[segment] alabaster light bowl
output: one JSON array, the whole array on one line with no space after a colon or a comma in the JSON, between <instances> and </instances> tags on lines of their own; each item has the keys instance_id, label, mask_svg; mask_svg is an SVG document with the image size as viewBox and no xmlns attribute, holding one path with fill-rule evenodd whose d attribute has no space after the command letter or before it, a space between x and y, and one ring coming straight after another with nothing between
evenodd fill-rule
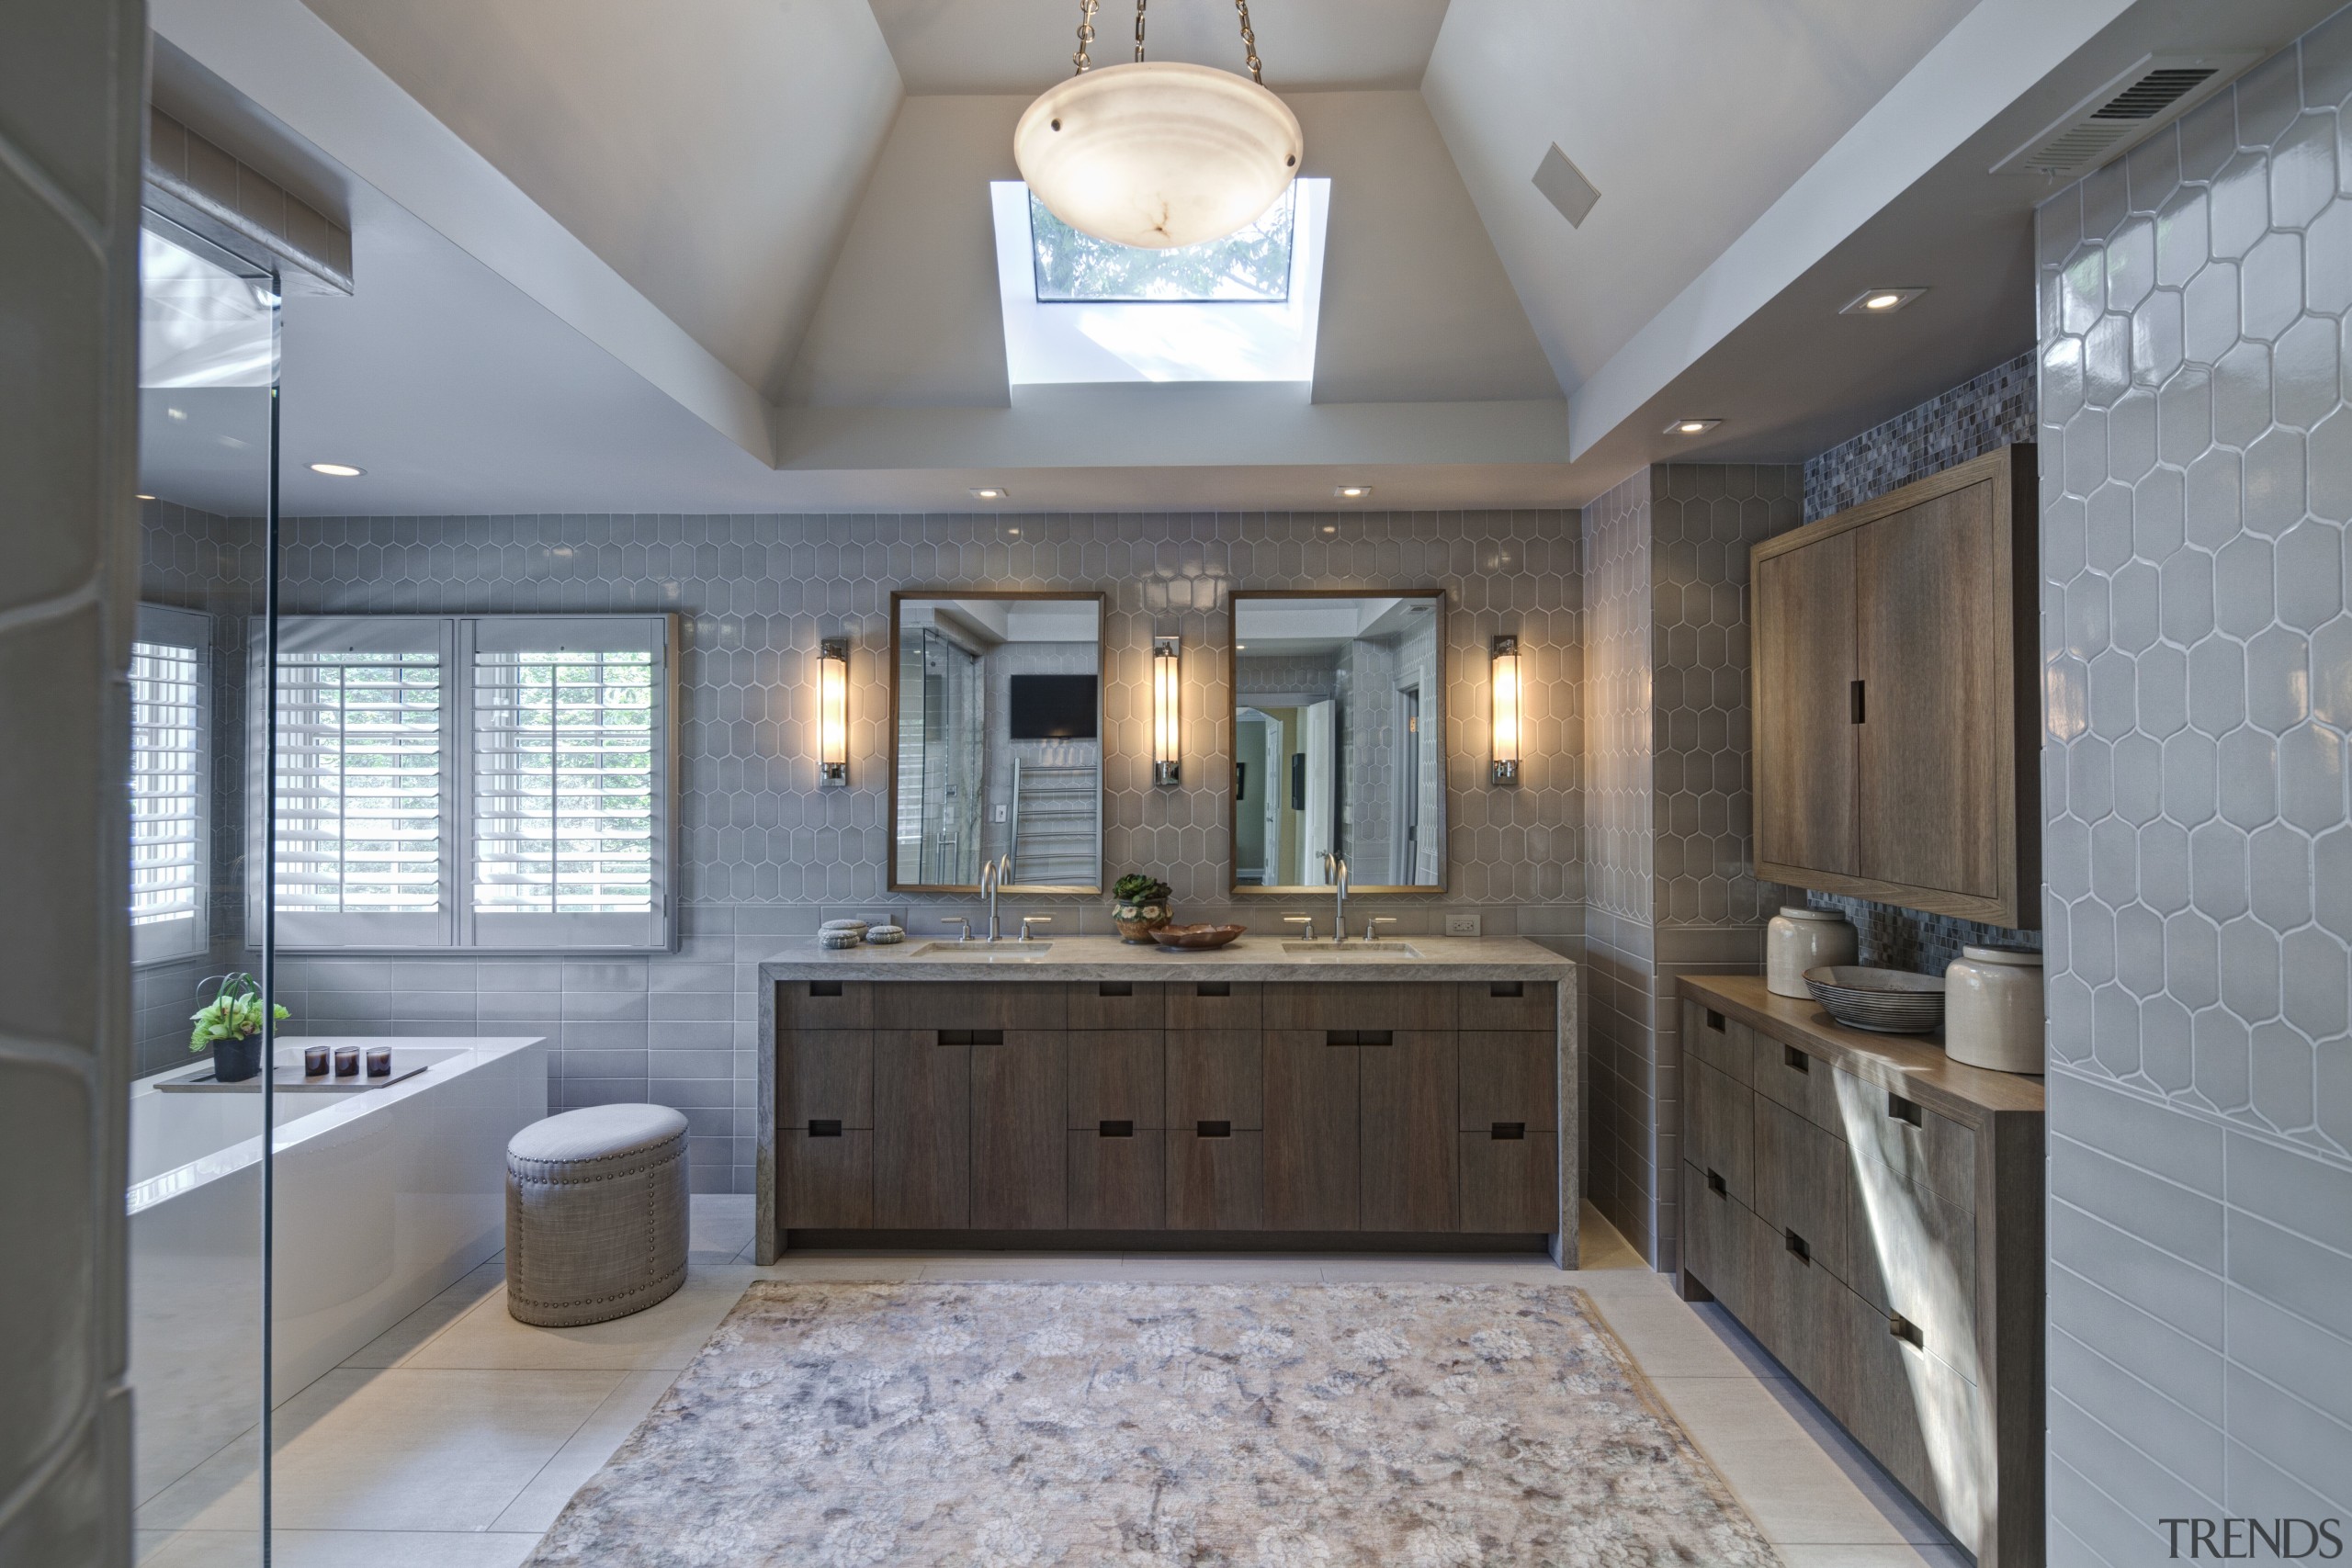
<instances>
[{"instance_id":1,"label":"alabaster light bowl","mask_svg":"<svg viewBox=\"0 0 2352 1568\"><path fill-rule=\"evenodd\" d=\"M1163 249L1222 239L1260 218L1297 175L1304 141L1296 118L1277 95L1246 77L1214 68L1181 62L1147 62L1096 68L1057 84L1034 101L1016 126L1015 160L1032 192L1057 219L1086 234L1139 248Z\"/></svg>"},{"instance_id":2,"label":"alabaster light bowl","mask_svg":"<svg viewBox=\"0 0 2352 1568\"><path fill-rule=\"evenodd\" d=\"M1804 972L1804 980L1815 1000L1838 1021L1857 1029L1891 1033L1928 1033L1942 1026L1945 1004L1945 983L1942 977L1889 969L1848 965L1817 966Z\"/></svg>"},{"instance_id":3,"label":"alabaster light bowl","mask_svg":"<svg viewBox=\"0 0 2352 1568\"><path fill-rule=\"evenodd\" d=\"M1164 926L1150 931L1152 940L1163 947L1181 950L1201 950L1220 948L1229 944L1244 933L1248 927L1241 925L1194 924Z\"/></svg>"}]
</instances>

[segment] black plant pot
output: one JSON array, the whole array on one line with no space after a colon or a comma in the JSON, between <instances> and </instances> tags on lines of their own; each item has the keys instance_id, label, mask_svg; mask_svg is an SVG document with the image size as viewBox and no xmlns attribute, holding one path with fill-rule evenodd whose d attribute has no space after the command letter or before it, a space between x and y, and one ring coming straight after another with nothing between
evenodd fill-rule
<instances>
[{"instance_id":1,"label":"black plant pot","mask_svg":"<svg viewBox=\"0 0 2352 1568\"><path fill-rule=\"evenodd\" d=\"M223 1083L243 1081L254 1077L260 1070L262 1042L259 1034L216 1041L212 1048L216 1079Z\"/></svg>"}]
</instances>

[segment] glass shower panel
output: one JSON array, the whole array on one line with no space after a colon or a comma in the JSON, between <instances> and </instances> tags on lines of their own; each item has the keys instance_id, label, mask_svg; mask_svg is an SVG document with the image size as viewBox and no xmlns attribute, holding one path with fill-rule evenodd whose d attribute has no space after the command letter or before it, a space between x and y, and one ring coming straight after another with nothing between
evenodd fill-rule
<instances>
[{"instance_id":1,"label":"glass shower panel","mask_svg":"<svg viewBox=\"0 0 2352 1568\"><path fill-rule=\"evenodd\" d=\"M243 921L247 643L265 608L274 473L279 291L272 271L152 216L142 239L140 368L141 595L130 662L130 902L136 1068L130 1105L128 1213L137 1551L141 1559L262 1562L268 1153L262 1130L301 1112L296 1097L274 1095L254 1027L264 1007L240 976L266 971Z\"/></svg>"},{"instance_id":2,"label":"glass shower panel","mask_svg":"<svg viewBox=\"0 0 2352 1568\"><path fill-rule=\"evenodd\" d=\"M900 691L906 695L901 715L899 801L901 879L932 886L977 883L981 859L986 697L981 658L937 631L926 627L901 643Z\"/></svg>"}]
</instances>

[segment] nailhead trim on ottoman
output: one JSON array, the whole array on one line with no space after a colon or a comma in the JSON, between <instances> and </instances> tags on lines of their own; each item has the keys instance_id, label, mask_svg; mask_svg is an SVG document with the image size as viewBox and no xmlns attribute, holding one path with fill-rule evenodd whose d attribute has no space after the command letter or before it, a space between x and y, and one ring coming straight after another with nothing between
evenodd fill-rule
<instances>
[{"instance_id":1,"label":"nailhead trim on ottoman","mask_svg":"<svg viewBox=\"0 0 2352 1568\"><path fill-rule=\"evenodd\" d=\"M574 1326L614 1319L645 1309L673 1294L684 1282L689 1238L686 1117L672 1108L646 1104L614 1104L569 1111L540 1121L514 1134L507 1154L506 1303L514 1320L539 1326Z\"/></svg>"}]
</instances>

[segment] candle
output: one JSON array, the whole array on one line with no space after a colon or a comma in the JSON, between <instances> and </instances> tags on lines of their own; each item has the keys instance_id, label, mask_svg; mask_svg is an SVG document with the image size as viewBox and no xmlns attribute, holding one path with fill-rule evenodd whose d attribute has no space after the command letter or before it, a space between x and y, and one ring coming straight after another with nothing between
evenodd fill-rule
<instances>
[{"instance_id":1,"label":"candle","mask_svg":"<svg viewBox=\"0 0 2352 1568\"><path fill-rule=\"evenodd\" d=\"M334 1076L339 1078L357 1076L359 1071L360 1052L357 1046L343 1046L334 1048Z\"/></svg>"},{"instance_id":2,"label":"candle","mask_svg":"<svg viewBox=\"0 0 2352 1568\"><path fill-rule=\"evenodd\" d=\"M370 1077L386 1077L391 1075L391 1048L388 1046L369 1047L367 1052L367 1076Z\"/></svg>"},{"instance_id":3,"label":"candle","mask_svg":"<svg viewBox=\"0 0 2352 1568\"><path fill-rule=\"evenodd\" d=\"M304 1069L306 1077L312 1077L326 1076L330 1066L330 1052L326 1046L309 1046L304 1048Z\"/></svg>"}]
</instances>

